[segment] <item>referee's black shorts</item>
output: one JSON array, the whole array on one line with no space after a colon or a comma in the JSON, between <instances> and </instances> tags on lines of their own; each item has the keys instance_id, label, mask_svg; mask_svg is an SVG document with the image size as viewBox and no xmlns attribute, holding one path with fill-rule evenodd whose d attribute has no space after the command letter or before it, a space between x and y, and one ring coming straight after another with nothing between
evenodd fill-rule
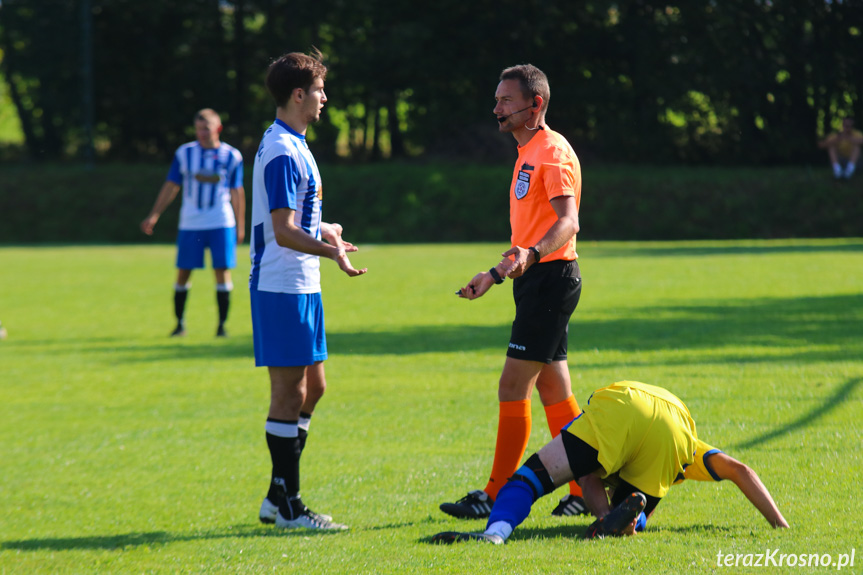
<instances>
[{"instance_id":1,"label":"referee's black shorts","mask_svg":"<svg viewBox=\"0 0 863 575\"><path fill-rule=\"evenodd\" d=\"M513 323L507 356L513 358L548 363L567 359L568 329L569 320L579 301L581 290L581 277L577 261L556 260L532 265L524 275L515 279L513 283L513 293L516 306L516 315Z\"/></svg>"}]
</instances>

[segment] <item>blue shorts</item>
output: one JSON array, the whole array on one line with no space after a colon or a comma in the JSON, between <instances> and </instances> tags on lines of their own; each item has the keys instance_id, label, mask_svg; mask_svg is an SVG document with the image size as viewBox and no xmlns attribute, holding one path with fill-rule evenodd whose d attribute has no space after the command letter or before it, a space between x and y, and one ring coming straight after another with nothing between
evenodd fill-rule
<instances>
[{"instance_id":1,"label":"blue shorts","mask_svg":"<svg viewBox=\"0 0 863 575\"><path fill-rule=\"evenodd\" d=\"M262 291L251 289L250 294L255 360L256 366L288 367L297 366L307 366L327 359L327 349L321 293L307 294L288 294Z\"/></svg>"},{"instance_id":2,"label":"blue shorts","mask_svg":"<svg viewBox=\"0 0 863 575\"><path fill-rule=\"evenodd\" d=\"M195 269L204 267L204 254L205 248L210 248L213 269L232 269L236 267L236 227L205 230L179 230L177 238L177 253L176 268L181 269Z\"/></svg>"}]
</instances>

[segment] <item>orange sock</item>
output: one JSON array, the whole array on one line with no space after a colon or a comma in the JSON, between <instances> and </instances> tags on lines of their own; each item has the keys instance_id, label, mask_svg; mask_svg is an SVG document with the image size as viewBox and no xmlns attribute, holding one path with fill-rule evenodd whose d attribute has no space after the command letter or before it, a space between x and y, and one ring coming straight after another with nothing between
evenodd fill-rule
<instances>
[{"instance_id":1,"label":"orange sock","mask_svg":"<svg viewBox=\"0 0 863 575\"><path fill-rule=\"evenodd\" d=\"M499 420L494 460L490 479L484 491L495 500L499 491L518 468L527 446L532 424L530 399L499 403Z\"/></svg>"},{"instance_id":2,"label":"orange sock","mask_svg":"<svg viewBox=\"0 0 863 575\"><path fill-rule=\"evenodd\" d=\"M575 418L581 411L576 399L572 395L563 401L549 406L545 406L545 411L549 429L553 438L560 434L562 428ZM569 482L570 494L582 497L582 490L575 481Z\"/></svg>"}]
</instances>

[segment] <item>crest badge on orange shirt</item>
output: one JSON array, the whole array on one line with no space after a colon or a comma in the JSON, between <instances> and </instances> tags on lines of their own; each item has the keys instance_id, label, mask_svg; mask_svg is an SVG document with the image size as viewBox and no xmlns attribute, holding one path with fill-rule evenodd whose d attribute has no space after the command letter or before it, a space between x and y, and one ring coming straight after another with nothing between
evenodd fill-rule
<instances>
[{"instance_id":1,"label":"crest badge on orange shirt","mask_svg":"<svg viewBox=\"0 0 863 575\"><path fill-rule=\"evenodd\" d=\"M517 200L523 199L527 194L529 189L530 183L530 174L523 170L518 172L516 185L515 183L514 193Z\"/></svg>"}]
</instances>

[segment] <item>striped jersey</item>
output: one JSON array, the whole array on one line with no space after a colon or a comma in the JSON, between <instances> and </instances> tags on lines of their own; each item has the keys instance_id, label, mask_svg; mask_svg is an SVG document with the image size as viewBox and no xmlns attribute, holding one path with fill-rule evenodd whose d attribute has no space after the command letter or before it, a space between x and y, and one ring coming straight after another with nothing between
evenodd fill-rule
<instances>
[{"instance_id":1,"label":"striped jersey","mask_svg":"<svg viewBox=\"0 0 863 575\"><path fill-rule=\"evenodd\" d=\"M167 180L182 186L182 201L179 222L179 230L203 230L236 227L236 220L231 201L230 189L243 187L243 161L240 152L228 144L222 143L216 148L204 148L196 141L181 145L175 153Z\"/></svg>"},{"instance_id":2,"label":"striped jersey","mask_svg":"<svg viewBox=\"0 0 863 575\"><path fill-rule=\"evenodd\" d=\"M320 241L322 190L320 172L304 137L277 118L264 134L255 159L253 173L252 216L252 230L250 242L251 269L249 286L251 290L296 294L317 293L321 291L319 257L280 246L276 243L271 214L273 210L284 208L294 210L295 225Z\"/></svg>"}]
</instances>

